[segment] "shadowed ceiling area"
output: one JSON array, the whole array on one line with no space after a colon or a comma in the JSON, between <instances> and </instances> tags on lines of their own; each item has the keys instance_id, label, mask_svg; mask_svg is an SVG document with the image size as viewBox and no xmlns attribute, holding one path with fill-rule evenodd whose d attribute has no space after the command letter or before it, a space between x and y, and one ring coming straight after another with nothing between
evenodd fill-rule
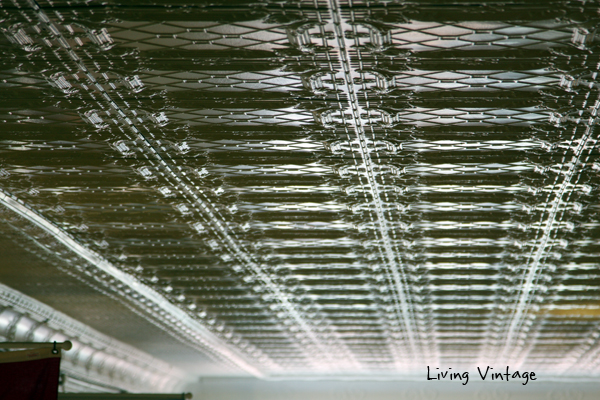
<instances>
[{"instance_id":1,"label":"shadowed ceiling area","mask_svg":"<svg viewBox=\"0 0 600 400\"><path fill-rule=\"evenodd\" d=\"M0 14L0 334L6 341L70 339L76 344L63 360L67 391L173 391L206 377L393 379L424 380L427 366L474 372L477 366L495 365L565 380L592 380L600 374L600 235L599 84L600 5L596 1L522 0L459 1L299 0L164 1L0 0Z\"/></svg>"}]
</instances>

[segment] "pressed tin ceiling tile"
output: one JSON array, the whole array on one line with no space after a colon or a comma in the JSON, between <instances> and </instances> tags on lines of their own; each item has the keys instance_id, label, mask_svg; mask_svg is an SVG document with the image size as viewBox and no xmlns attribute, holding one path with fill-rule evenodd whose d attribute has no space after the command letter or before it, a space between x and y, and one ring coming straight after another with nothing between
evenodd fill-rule
<instances>
[{"instance_id":1,"label":"pressed tin ceiling tile","mask_svg":"<svg viewBox=\"0 0 600 400\"><path fill-rule=\"evenodd\" d=\"M4 269L5 283L123 341L154 343L168 336L177 350L172 357L141 343L139 347L176 365L203 364L196 374L250 374L265 377L329 376L406 377L430 364L470 368L487 359L573 378L597 375L599 283L598 154L598 4L584 1L454 2L441 7L438 2L325 1L137 2L22 1L0 2L4 65L0 73L0 185L7 232L20 232L23 257L14 256ZM98 320L102 305L77 294L90 287L123 307L115 312L123 321L131 311L143 322L129 322L133 330L156 326L145 338ZM26 281L39 279L40 263L15 274L34 255L81 283L57 290L60 302Z\"/></svg>"}]
</instances>

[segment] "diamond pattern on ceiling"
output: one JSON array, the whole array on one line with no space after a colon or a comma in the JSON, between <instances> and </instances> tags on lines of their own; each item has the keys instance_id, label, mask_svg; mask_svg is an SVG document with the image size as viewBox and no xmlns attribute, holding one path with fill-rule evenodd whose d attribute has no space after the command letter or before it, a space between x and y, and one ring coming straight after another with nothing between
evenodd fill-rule
<instances>
[{"instance_id":1,"label":"diamond pattern on ceiling","mask_svg":"<svg viewBox=\"0 0 600 400\"><path fill-rule=\"evenodd\" d=\"M121 295L142 307L148 318L163 319L165 329L186 343L259 376L403 376L430 364L466 368L492 361L556 375L598 375L600 304L599 300L598 137L598 5L587 1L455 2L442 6L436 1L395 2L363 0L184 2L158 1L146 6L108 1L91 8L86 1L0 1L3 36L0 41L6 60L0 72L0 184L6 205L40 224L91 264L79 274L109 273L96 285L124 285Z\"/></svg>"}]
</instances>

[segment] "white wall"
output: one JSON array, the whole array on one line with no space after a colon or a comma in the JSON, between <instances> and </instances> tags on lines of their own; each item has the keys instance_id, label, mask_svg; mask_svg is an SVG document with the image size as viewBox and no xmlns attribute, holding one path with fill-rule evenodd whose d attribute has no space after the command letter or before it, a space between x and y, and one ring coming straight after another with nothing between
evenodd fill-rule
<instances>
[{"instance_id":1,"label":"white wall","mask_svg":"<svg viewBox=\"0 0 600 400\"><path fill-rule=\"evenodd\" d=\"M356 381L263 381L256 379L234 378L205 378L187 389L194 394L194 400L455 400L581 400L600 400L600 383L587 382L585 383L559 382L550 379L531 382L525 386L518 382L504 382L498 383L474 381L465 386L457 382L446 382Z\"/></svg>"}]
</instances>

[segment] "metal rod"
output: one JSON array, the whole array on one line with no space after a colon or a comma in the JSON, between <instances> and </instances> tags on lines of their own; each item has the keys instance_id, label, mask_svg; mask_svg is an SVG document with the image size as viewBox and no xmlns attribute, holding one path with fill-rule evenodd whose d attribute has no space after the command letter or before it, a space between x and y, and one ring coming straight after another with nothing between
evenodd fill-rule
<instances>
[{"instance_id":1,"label":"metal rod","mask_svg":"<svg viewBox=\"0 0 600 400\"><path fill-rule=\"evenodd\" d=\"M120 393L58 393L58 400L187 400L192 399L192 393L161 394L142 394Z\"/></svg>"},{"instance_id":2,"label":"metal rod","mask_svg":"<svg viewBox=\"0 0 600 400\"><path fill-rule=\"evenodd\" d=\"M62 349L66 351L70 350L72 347L72 342L68 341L63 342L0 342L0 349L29 349L50 348L54 348L55 344L57 349Z\"/></svg>"}]
</instances>

